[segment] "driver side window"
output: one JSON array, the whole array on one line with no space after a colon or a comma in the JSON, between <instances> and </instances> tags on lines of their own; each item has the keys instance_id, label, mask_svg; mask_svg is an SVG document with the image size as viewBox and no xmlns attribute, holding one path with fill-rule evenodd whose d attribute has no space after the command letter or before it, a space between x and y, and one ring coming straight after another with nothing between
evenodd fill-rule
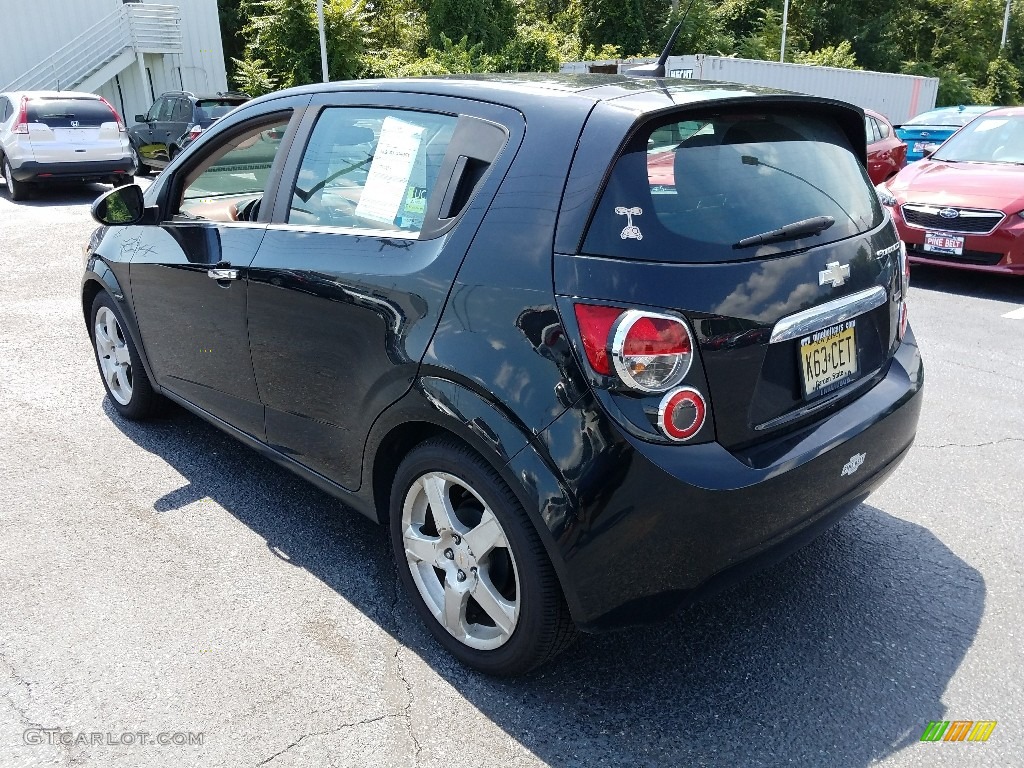
<instances>
[{"instance_id":1,"label":"driver side window","mask_svg":"<svg viewBox=\"0 0 1024 768\"><path fill-rule=\"evenodd\" d=\"M174 216L174 220L201 220L225 222L256 221L271 170L289 121L289 117L279 117L271 122L265 121L240 133L235 133L206 156L186 177L178 206Z\"/></svg>"}]
</instances>

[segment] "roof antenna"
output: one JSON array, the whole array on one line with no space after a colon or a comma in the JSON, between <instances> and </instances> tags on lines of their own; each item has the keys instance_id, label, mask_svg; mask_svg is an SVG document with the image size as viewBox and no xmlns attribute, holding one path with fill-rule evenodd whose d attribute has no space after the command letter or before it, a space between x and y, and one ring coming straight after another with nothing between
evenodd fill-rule
<instances>
[{"instance_id":1,"label":"roof antenna","mask_svg":"<svg viewBox=\"0 0 1024 768\"><path fill-rule=\"evenodd\" d=\"M666 74L666 64L687 15L695 0L690 0L680 20L669 37L668 41L656 63L642 65L628 69L622 75L633 78L663 78Z\"/></svg>"}]
</instances>

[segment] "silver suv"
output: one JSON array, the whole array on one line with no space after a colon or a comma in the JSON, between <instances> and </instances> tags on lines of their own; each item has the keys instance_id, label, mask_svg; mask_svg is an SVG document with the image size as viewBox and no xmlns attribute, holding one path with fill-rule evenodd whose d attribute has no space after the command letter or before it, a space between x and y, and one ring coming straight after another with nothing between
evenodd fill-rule
<instances>
[{"instance_id":1,"label":"silver suv","mask_svg":"<svg viewBox=\"0 0 1024 768\"><path fill-rule=\"evenodd\" d=\"M115 109L104 99L92 93L38 91L0 93L0 167L11 200L26 199L33 185L54 181L111 183L117 186L132 183L135 167L126 127Z\"/></svg>"}]
</instances>

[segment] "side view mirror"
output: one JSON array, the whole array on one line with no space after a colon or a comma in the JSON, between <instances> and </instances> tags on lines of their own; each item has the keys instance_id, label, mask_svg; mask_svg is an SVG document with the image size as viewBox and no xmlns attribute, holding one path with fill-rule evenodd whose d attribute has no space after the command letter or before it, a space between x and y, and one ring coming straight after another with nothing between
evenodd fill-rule
<instances>
[{"instance_id":1,"label":"side view mirror","mask_svg":"<svg viewBox=\"0 0 1024 768\"><path fill-rule=\"evenodd\" d=\"M137 114L135 116L135 121L138 123L148 122L147 115Z\"/></svg>"},{"instance_id":2,"label":"side view mirror","mask_svg":"<svg viewBox=\"0 0 1024 768\"><path fill-rule=\"evenodd\" d=\"M145 213L145 204L142 188L135 184L131 184L113 189L99 197L92 206L91 213L94 219L102 225L115 226L122 226L136 224L142 221Z\"/></svg>"}]
</instances>

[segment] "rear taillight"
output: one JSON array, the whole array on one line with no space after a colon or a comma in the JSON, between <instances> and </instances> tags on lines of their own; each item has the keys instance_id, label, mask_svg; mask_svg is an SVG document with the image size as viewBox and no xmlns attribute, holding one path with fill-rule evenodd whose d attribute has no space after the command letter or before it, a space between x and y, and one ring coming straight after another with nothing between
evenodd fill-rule
<instances>
[{"instance_id":1,"label":"rear taillight","mask_svg":"<svg viewBox=\"0 0 1024 768\"><path fill-rule=\"evenodd\" d=\"M709 415L705 397L696 387L681 386L693 367L696 352L692 333L686 320L676 315L604 305L576 303L574 309L587 362L599 378L593 384L609 391L613 398L626 398L640 401L641 411L662 436L676 442L690 440L701 431ZM703 375L690 376L690 381L702 387ZM703 430L704 439L708 439L708 430ZM649 395L657 395L661 400L651 399Z\"/></svg>"},{"instance_id":2,"label":"rear taillight","mask_svg":"<svg viewBox=\"0 0 1024 768\"><path fill-rule=\"evenodd\" d=\"M28 97L22 96L19 113L14 130L14 134L28 135L29 133L27 111Z\"/></svg>"},{"instance_id":3,"label":"rear taillight","mask_svg":"<svg viewBox=\"0 0 1024 768\"><path fill-rule=\"evenodd\" d=\"M905 243L901 240L899 244L900 286L899 316L898 319L898 340L902 341L905 337L908 321L907 298L909 292L910 282L910 264Z\"/></svg>"},{"instance_id":4,"label":"rear taillight","mask_svg":"<svg viewBox=\"0 0 1024 768\"><path fill-rule=\"evenodd\" d=\"M611 375L611 361L609 353L611 330L617 319L625 312L621 308L599 305L575 304L575 312L580 328L585 354L594 371L605 376Z\"/></svg>"},{"instance_id":5,"label":"rear taillight","mask_svg":"<svg viewBox=\"0 0 1024 768\"><path fill-rule=\"evenodd\" d=\"M689 369L693 355L693 347L689 331L684 323L678 318L636 310L628 310L616 322L611 345L611 354L614 367L620 379L631 388L646 392L661 392L677 385L684 377Z\"/></svg>"},{"instance_id":6,"label":"rear taillight","mask_svg":"<svg viewBox=\"0 0 1024 768\"><path fill-rule=\"evenodd\" d=\"M906 297L909 292L910 282L910 264L905 243L901 240L899 244L901 249L899 251L902 270L902 296L906 301Z\"/></svg>"},{"instance_id":7,"label":"rear taillight","mask_svg":"<svg viewBox=\"0 0 1024 768\"><path fill-rule=\"evenodd\" d=\"M600 305L576 304L575 309L587 358L594 371L605 376L615 375L629 389L649 393L661 393L675 386L685 377L693 358L692 337L684 321L676 317L651 312Z\"/></svg>"},{"instance_id":8,"label":"rear taillight","mask_svg":"<svg viewBox=\"0 0 1024 768\"><path fill-rule=\"evenodd\" d=\"M661 401L658 411L658 425L662 432L672 440L682 442L690 439L700 430L705 421L707 409L703 396L695 389L684 387L667 393Z\"/></svg>"},{"instance_id":9,"label":"rear taillight","mask_svg":"<svg viewBox=\"0 0 1024 768\"><path fill-rule=\"evenodd\" d=\"M127 129L125 124L117 111L106 99L101 97L102 102L112 113L117 123L119 132L127 133Z\"/></svg>"}]
</instances>

